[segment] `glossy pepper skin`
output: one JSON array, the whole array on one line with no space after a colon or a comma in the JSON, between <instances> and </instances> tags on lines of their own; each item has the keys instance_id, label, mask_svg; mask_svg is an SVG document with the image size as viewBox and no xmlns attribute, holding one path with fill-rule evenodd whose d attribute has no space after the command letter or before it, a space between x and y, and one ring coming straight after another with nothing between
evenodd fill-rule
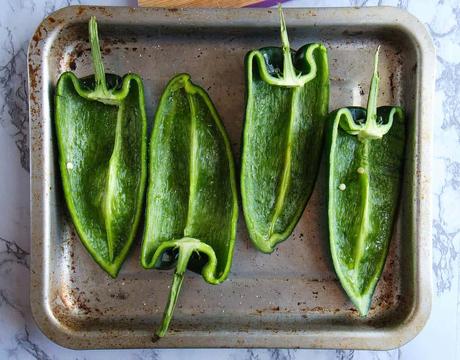
<instances>
[{"instance_id":1,"label":"glossy pepper skin","mask_svg":"<svg viewBox=\"0 0 460 360\"><path fill-rule=\"evenodd\" d=\"M245 121L242 139L241 174L241 193L244 216L250 237L256 248L265 253L271 253L279 242L284 241L291 234L301 215L313 190L319 167L323 143L323 137L328 109L329 87L327 55L327 49L321 44L305 45L295 52L290 49L284 17L280 6L282 48L276 47L269 47L249 52L246 57L247 99Z\"/></svg>"},{"instance_id":2,"label":"glossy pepper skin","mask_svg":"<svg viewBox=\"0 0 460 360\"><path fill-rule=\"evenodd\" d=\"M114 75L105 75L101 57L96 20L92 17L89 24L92 56L96 75L79 80L72 72L63 73L60 77L57 86L55 100L55 121L59 155L59 163L65 199L76 230L82 242L97 263L112 277L116 277L135 237L142 208L146 177L146 117L144 107L143 83L140 77L134 74L125 75L123 79Z\"/></svg>"},{"instance_id":3,"label":"glossy pepper skin","mask_svg":"<svg viewBox=\"0 0 460 360\"><path fill-rule=\"evenodd\" d=\"M154 127L150 141L150 150L149 179L145 228L141 254L141 263L144 268L169 268L175 265L175 272L161 326L156 335L160 337L165 335L171 319L186 269L201 273L205 280L211 284L219 284L227 278L230 270L234 248L238 212L234 165L233 158L227 134L209 97L203 89L193 84L188 74L180 74L171 79L163 93L155 117Z\"/></svg>"},{"instance_id":4,"label":"glossy pepper skin","mask_svg":"<svg viewBox=\"0 0 460 360\"><path fill-rule=\"evenodd\" d=\"M389 247L399 198L403 168L405 137L404 111L399 107L376 107L378 92L378 50L375 61L375 68L370 91L367 109L356 107L342 108L331 113L327 138L329 151L328 160L329 175L328 194L328 210L330 245L334 267L342 286L362 316L367 315L375 288L382 272Z\"/></svg>"}]
</instances>

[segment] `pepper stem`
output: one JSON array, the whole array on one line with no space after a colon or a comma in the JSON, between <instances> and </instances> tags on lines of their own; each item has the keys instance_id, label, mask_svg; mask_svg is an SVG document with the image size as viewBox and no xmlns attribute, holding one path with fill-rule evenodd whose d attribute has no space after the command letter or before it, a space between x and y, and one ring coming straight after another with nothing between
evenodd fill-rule
<instances>
[{"instance_id":1,"label":"pepper stem","mask_svg":"<svg viewBox=\"0 0 460 360\"><path fill-rule=\"evenodd\" d=\"M95 89L96 92L100 91L103 95L108 93L105 74L100 48L97 23L96 16L92 16L89 22L89 31L91 47L91 52L95 74L95 80L96 84Z\"/></svg>"},{"instance_id":2,"label":"pepper stem","mask_svg":"<svg viewBox=\"0 0 460 360\"><path fill-rule=\"evenodd\" d=\"M391 127L392 123L390 122L386 124L377 124L377 103L379 83L380 80L378 70L378 59L380 47L379 45L375 54L374 61L374 69L372 78L370 88L367 107L366 122L362 127L358 134L358 138L361 142L367 139L381 139L383 135L387 133Z\"/></svg>"},{"instance_id":3,"label":"pepper stem","mask_svg":"<svg viewBox=\"0 0 460 360\"><path fill-rule=\"evenodd\" d=\"M281 37L282 42L283 58L283 78L286 79L293 80L297 78L294 66L293 65L290 45L288 37L286 24L283 11L280 3L278 7L280 19Z\"/></svg>"},{"instance_id":4,"label":"pepper stem","mask_svg":"<svg viewBox=\"0 0 460 360\"><path fill-rule=\"evenodd\" d=\"M179 251L179 255L177 264L170 291L168 300L163 316L162 322L159 329L155 332L158 337L163 337L166 333L169 327L178 298L182 284L184 279L185 271L186 271L189 259L192 254L196 249L196 246L189 244L183 243L185 244L178 245Z\"/></svg>"},{"instance_id":5,"label":"pepper stem","mask_svg":"<svg viewBox=\"0 0 460 360\"><path fill-rule=\"evenodd\" d=\"M368 100L367 108L366 125L370 128L374 128L377 124L377 103L379 84L380 80L378 70L378 61L380 46L378 46L374 59L374 70L371 82L369 95Z\"/></svg>"}]
</instances>

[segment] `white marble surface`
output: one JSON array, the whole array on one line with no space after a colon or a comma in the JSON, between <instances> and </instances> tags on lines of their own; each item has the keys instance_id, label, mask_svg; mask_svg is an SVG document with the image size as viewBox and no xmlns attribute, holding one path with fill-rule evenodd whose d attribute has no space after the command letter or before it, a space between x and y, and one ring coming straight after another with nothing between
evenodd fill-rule
<instances>
[{"instance_id":1,"label":"white marble surface","mask_svg":"<svg viewBox=\"0 0 460 360\"><path fill-rule=\"evenodd\" d=\"M437 50L436 106L434 119L433 200L433 250L434 298L431 318L419 336L402 348L384 352L327 350L123 350L103 351L74 351L63 348L51 342L38 330L31 316L28 297L29 279L29 163L26 53L29 39L42 18L57 9L72 4L135 5L135 0L1 0L0 17L0 198L2 212L0 218L0 359L105 359L112 358L135 359L177 359L187 356L188 360L201 359L325 359L460 359L460 351L460 219L457 206L460 202L460 6L460 1L438 0L421 1L411 0L365 1L361 0L329 0L325 1L295 0L287 2L284 6L363 6L390 5L405 8L426 24L434 40Z\"/></svg>"}]
</instances>

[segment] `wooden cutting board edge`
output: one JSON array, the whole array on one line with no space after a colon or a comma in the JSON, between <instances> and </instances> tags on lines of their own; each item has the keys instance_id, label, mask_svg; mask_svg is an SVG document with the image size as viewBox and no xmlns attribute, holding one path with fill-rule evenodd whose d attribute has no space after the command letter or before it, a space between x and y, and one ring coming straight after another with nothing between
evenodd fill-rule
<instances>
[{"instance_id":1,"label":"wooden cutting board edge","mask_svg":"<svg viewBox=\"0 0 460 360\"><path fill-rule=\"evenodd\" d=\"M154 7L177 8L194 8L237 8L251 5L259 3L264 0L138 0L138 5L141 7Z\"/></svg>"}]
</instances>

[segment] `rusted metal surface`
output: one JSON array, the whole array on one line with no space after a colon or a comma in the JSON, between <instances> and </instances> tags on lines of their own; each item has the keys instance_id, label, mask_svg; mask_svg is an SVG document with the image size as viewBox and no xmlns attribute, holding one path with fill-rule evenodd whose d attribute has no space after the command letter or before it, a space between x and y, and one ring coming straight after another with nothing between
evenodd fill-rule
<instances>
[{"instance_id":1,"label":"rusted metal surface","mask_svg":"<svg viewBox=\"0 0 460 360\"><path fill-rule=\"evenodd\" d=\"M87 28L89 17L96 14L99 23L106 71L122 75L128 72L138 72L145 81L147 111L150 122L160 94L169 79L178 72L189 72L196 83L207 89L224 121L237 159L243 117L245 92L243 58L248 49L280 44L277 12L268 9L201 10L134 8L69 7L58 11L43 21L32 38L29 50L29 81L31 152L31 212L32 216L31 303L35 320L46 335L61 345L74 348L191 347L284 347L387 349L403 345L420 331L429 315L431 303L431 223L430 219L431 113L434 82L434 48L424 27L409 14L393 8L285 9L292 47L319 40L328 47L331 79L331 110L343 106L365 104L372 67L372 57L378 44L382 46L380 104L402 105L408 113L408 142L403 194L396 229L383 275L376 292L368 318L360 318L342 290L331 265L326 228L325 171L323 166L313 195L293 235L271 255L260 254L251 246L241 215L232 271L227 281L218 286L207 285L198 274L187 273L169 335L152 343L152 332L160 321L171 277L171 271L145 271L139 264L140 238L116 279L110 279L92 260L81 244L73 228L63 199L57 163L57 153L52 115L54 87L62 71L73 70L81 77L92 73Z\"/></svg>"}]
</instances>

